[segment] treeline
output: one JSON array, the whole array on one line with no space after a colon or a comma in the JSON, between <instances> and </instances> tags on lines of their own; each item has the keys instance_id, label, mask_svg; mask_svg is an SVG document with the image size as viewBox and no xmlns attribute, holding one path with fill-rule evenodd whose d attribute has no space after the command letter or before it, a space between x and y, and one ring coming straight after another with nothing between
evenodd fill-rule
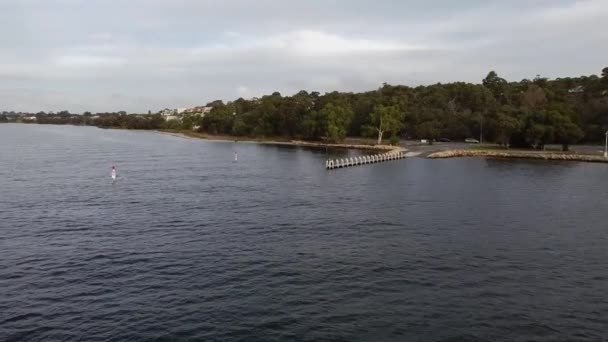
<instances>
[{"instance_id":1,"label":"treeline","mask_svg":"<svg viewBox=\"0 0 608 342\"><path fill-rule=\"evenodd\" d=\"M346 93L334 92L323 95L302 91L292 96L284 97L278 93L251 100L240 99L226 104L215 101L213 110L201 120L200 130L213 134L229 134L239 136L279 136L338 141L347 136L389 137L393 140L400 138L437 139L442 138L461 141L472 137L507 145L543 148L545 144L554 143L562 144L565 150L571 144L579 142L598 142L602 140L608 125L608 68L604 68L601 78L594 75L575 78L563 78L551 80L538 76L532 80L523 80L519 82L508 82L493 71L488 74L481 84L455 83L415 87L384 85L377 90L361 93Z\"/></svg>"},{"instance_id":2,"label":"treeline","mask_svg":"<svg viewBox=\"0 0 608 342\"><path fill-rule=\"evenodd\" d=\"M94 114L87 112L81 114L72 114L67 111L61 111L57 113L48 113L40 112L34 115L36 120L30 120L27 116L20 121L26 123L51 124L63 125L67 124L72 125L88 125L106 128L142 129L146 130L167 128L167 123L161 115L157 114L127 114L126 112L98 113Z\"/></svg>"},{"instance_id":3,"label":"treeline","mask_svg":"<svg viewBox=\"0 0 608 342\"><path fill-rule=\"evenodd\" d=\"M278 92L265 96L248 100L241 98L227 103L217 100L206 105L214 108L207 115L186 115L177 120L165 121L161 115L128 115L124 112L74 115L66 111L55 114L37 113L36 118L38 123L89 125L138 129L194 129L211 134L258 137L279 137L318 140L341 141L347 136L375 137L379 141L388 138L394 143L400 138L463 140L467 138L478 138L506 145L543 148L545 144L558 143L567 149L568 145L579 142L600 142L608 126L608 68L604 68L601 76L592 75L574 78L560 78L552 80L538 76L532 80L508 82L492 71L478 85L460 82L416 87L384 85L377 90L359 93L332 92L324 94L302 91L292 96L283 96Z\"/></svg>"}]
</instances>

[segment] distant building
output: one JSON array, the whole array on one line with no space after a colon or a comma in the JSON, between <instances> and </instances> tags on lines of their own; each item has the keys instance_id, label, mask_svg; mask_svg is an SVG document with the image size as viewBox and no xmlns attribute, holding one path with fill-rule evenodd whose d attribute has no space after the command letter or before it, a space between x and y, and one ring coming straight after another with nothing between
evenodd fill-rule
<instances>
[{"instance_id":1,"label":"distant building","mask_svg":"<svg viewBox=\"0 0 608 342\"><path fill-rule=\"evenodd\" d=\"M206 114L210 112L213 108L214 107L206 106L198 106L190 108L184 110L182 113L185 114L200 114L204 116Z\"/></svg>"},{"instance_id":2,"label":"distant building","mask_svg":"<svg viewBox=\"0 0 608 342\"><path fill-rule=\"evenodd\" d=\"M159 110L159 114L166 118L166 117L175 115L176 113L177 115L177 110L173 109L166 108L160 111Z\"/></svg>"},{"instance_id":3,"label":"distant building","mask_svg":"<svg viewBox=\"0 0 608 342\"><path fill-rule=\"evenodd\" d=\"M175 120L179 120L179 117L176 115L168 115L163 117L166 119L164 120L168 121Z\"/></svg>"},{"instance_id":4,"label":"distant building","mask_svg":"<svg viewBox=\"0 0 608 342\"><path fill-rule=\"evenodd\" d=\"M582 85L578 85L580 86L577 86L568 90L569 93L580 93L584 92L585 89L584 88Z\"/></svg>"}]
</instances>

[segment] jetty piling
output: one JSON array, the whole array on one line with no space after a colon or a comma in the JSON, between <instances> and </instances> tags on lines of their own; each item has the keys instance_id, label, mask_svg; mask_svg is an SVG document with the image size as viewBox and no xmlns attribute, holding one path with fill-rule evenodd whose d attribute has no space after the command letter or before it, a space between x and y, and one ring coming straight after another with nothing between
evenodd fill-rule
<instances>
[{"instance_id":1,"label":"jetty piling","mask_svg":"<svg viewBox=\"0 0 608 342\"><path fill-rule=\"evenodd\" d=\"M330 159L326 160L325 164L327 170L363 165L395 160L406 158L406 155L404 151L392 151L381 154L377 154L364 156L360 156L348 158L334 159L336 160Z\"/></svg>"}]
</instances>

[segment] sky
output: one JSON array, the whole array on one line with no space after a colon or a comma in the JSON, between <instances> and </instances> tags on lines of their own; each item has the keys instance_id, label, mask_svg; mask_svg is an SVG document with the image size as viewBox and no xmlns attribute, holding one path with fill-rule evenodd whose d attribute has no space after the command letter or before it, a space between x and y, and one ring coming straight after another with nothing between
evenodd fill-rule
<instances>
[{"instance_id":1,"label":"sky","mask_svg":"<svg viewBox=\"0 0 608 342\"><path fill-rule=\"evenodd\" d=\"M230 100L260 96L277 91L286 96L302 90L324 92L373 90L385 83L413 86L458 81L479 83L491 69L508 80L517 81L538 75L551 78L598 74L608 65L608 0L428 0L424 1L402 0L127 0L0 0L0 110L32 112L68 110L73 113L114 111L143 112L202 105L215 99Z\"/></svg>"}]
</instances>

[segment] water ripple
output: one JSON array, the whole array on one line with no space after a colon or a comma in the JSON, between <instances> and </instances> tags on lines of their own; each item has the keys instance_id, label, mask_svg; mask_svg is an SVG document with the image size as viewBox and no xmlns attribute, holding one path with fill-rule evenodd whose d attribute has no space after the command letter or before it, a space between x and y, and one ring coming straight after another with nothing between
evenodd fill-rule
<instances>
[{"instance_id":1,"label":"water ripple","mask_svg":"<svg viewBox=\"0 0 608 342\"><path fill-rule=\"evenodd\" d=\"M149 133L62 126L0 125L0 144L11 147L0 154L0 305L0 341L123 341L128 340L295 341L602 341L608 334L608 300L604 294L608 284L605 218L605 165L563 164L474 160L431 161L419 158L328 173L322 168L326 154L290 148L186 140ZM112 185L107 168L116 162L120 178ZM234 149L239 151L239 163L231 162Z\"/></svg>"}]
</instances>

